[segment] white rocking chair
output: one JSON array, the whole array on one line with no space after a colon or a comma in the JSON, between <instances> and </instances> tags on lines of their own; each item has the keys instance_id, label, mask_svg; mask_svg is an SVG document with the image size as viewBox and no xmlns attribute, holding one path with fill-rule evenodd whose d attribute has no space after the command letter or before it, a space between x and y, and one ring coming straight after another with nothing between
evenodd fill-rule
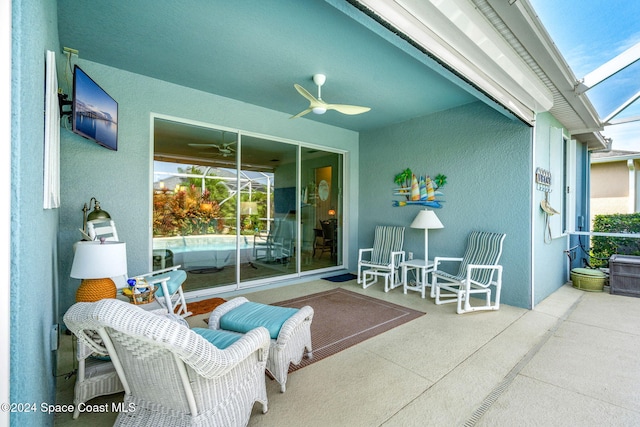
<instances>
[{"instance_id":1,"label":"white rocking chair","mask_svg":"<svg viewBox=\"0 0 640 427\"><path fill-rule=\"evenodd\" d=\"M432 274L432 287L435 291L435 303L439 305L453 302L457 302L457 314L481 310L498 310L500 305L500 298L502 282L502 266L498 264L502 251L503 242L506 235L502 234L475 231L470 234L465 254L462 258L434 257L434 270ZM460 262L458 273L454 275L438 269L442 262ZM471 306L470 297L475 294L485 294L485 304L481 306ZM494 305L491 304L491 291L490 286L495 286L496 290Z\"/></svg>"},{"instance_id":2,"label":"white rocking chair","mask_svg":"<svg viewBox=\"0 0 640 427\"><path fill-rule=\"evenodd\" d=\"M187 304L185 299L182 285L186 281L187 275L185 271L180 269L181 265L177 265L135 276L143 278L151 285L158 285L159 287L155 294L156 300L169 313L176 313L184 317L189 317L192 313L187 310ZM107 241L119 241L117 230L113 220L97 220L87 222L87 233L92 240L99 240L103 238ZM126 286L126 276L123 280L114 280L118 287Z\"/></svg>"}]
</instances>

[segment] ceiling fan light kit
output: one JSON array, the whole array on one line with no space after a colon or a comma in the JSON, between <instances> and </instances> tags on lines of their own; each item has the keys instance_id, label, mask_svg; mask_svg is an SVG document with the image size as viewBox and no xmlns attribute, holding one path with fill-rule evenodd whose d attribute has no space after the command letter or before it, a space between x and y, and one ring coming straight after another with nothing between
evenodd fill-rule
<instances>
[{"instance_id":1,"label":"ceiling fan light kit","mask_svg":"<svg viewBox=\"0 0 640 427\"><path fill-rule=\"evenodd\" d=\"M294 84L294 88L306 99L309 101L309 107L301 112L291 117L292 119L297 118L312 112L316 114L323 114L329 110L334 110L343 114L352 115L361 114L371 110L369 107L364 107L352 105L338 104L329 104L322 100L321 93L321 87L326 81L326 76L323 74L313 74L313 81L318 87L318 94L317 98L310 94L308 91L298 84Z\"/></svg>"}]
</instances>

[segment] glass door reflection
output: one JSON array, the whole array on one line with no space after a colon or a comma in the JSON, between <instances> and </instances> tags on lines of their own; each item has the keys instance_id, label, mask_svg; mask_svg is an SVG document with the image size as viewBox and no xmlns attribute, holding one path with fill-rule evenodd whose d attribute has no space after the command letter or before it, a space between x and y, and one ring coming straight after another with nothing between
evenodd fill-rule
<instances>
[{"instance_id":1,"label":"glass door reflection","mask_svg":"<svg viewBox=\"0 0 640 427\"><path fill-rule=\"evenodd\" d=\"M303 148L301 156L301 180L303 184L301 202L302 256L301 270L305 271L341 265L342 261L341 227L342 223L342 155L315 149Z\"/></svg>"},{"instance_id":2,"label":"glass door reflection","mask_svg":"<svg viewBox=\"0 0 640 427\"><path fill-rule=\"evenodd\" d=\"M343 154L303 146L298 143L211 127L155 118L154 123L153 238L153 269L179 265L188 273L184 291L203 291L213 288L232 290L282 276L294 276L304 272L342 266L343 182Z\"/></svg>"},{"instance_id":3,"label":"glass door reflection","mask_svg":"<svg viewBox=\"0 0 640 427\"><path fill-rule=\"evenodd\" d=\"M292 144L243 135L241 141L240 177L245 180L241 185L240 195L241 199L241 241L250 246L251 250L247 255L246 262L240 265L240 283L255 280L297 273L296 262L297 256L296 252L297 246L296 180L297 146Z\"/></svg>"}]
</instances>

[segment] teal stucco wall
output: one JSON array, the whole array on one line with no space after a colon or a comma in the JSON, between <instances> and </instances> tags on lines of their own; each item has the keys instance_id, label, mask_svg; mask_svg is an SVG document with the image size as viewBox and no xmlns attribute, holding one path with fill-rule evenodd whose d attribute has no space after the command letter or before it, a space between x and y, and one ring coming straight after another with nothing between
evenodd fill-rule
<instances>
[{"instance_id":1,"label":"teal stucco wall","mask_svg":"<svg viewBox=\"0 0 640 427\"><path fill-rule=\"evenodd\" d=\"M372 244L374 227L379 224L398 225L405 226L405 250L414 252L416 258L424 258L424 231L408 227L423 206L392 207L392 200L402 200L393 194L393 176L408 167L418 174L429 174L432 178L441 173L447 176L447 183L442 189L443 208L435 210L445 228L429 231L429 256L462 256L467 236L471 230L478 230L507 233L501 263L504 267L502 303L528 308L530 303L531 271L530 222L532 129L519 121L512 120L479 102L475 102L461 107L441 112L382 129L361 134L360 151L360 185L358 198L362 214L359 218L359 247L368 247Z\"/></svg>"},{"instance_id":2,"label":"teal stucco wall","mask_svg":"<svg viewBox=\"0 0 640 427\"><path fill-rule=\"evenodd\" d=\"M540 207L540 203L545 197L543 192L536 189L534 193L534 201L532 205L532 216L534 259L534 303L537 304L563 285L568 279L568 258L564 252L567 248L569 236L562 230L558 233L553 232L553 238L549 239L545 216ZM550 113L543 113L536 116L535 148L534 155L535 168L539 167L552 171L552 182L562 183L563 178L562 159L558 159L558 153L562 153L562 147L557 146L563 143L559 138L566 133L560 123ZM560 221L560 217L565 214L561 200L562 196L563 184L559 188L555 189L553 207L562 213L554 216L553 220ZM579 179L577 184L581 186L587 185L583 179ZM580 212L580 206L585 209L582 203L576 211ZM582 148L579 153L583 152Z\"/></svg>"},{"instance_id":3,"label":"teal stucco wall","mask_svg":"<svg viewBox=\"0 0 640 427\"><path fill-rule=\"evenodd\" d=\"M10 414L10 426L40 426L53 425L53 417L39 410L42 403L55 403L55 385L54 370L56 353L51 351L51 329L55 322L57 274L56 240L58 221L58 210L43 210L43 148L44 136L43 115L46 50L60 51L58 43L56 3L46 0L24 0L12 2L12 72L11 205L11 225L10 320L11 324L10 363L10 399L12 403L36 403L38 411L32 412L16 412Z\"/></svg>"},{"instance_id":4,"label":"teal stucco wall","mask_svg":"<svg viewBox=\"0 0 640 427\"><path fill-rule=\"evenodd\" d=\"M73 303L79 280L70 278L73 244L81 238L78 228L82 227L82 206L95 196L100 202L103 209L107 210L117 224L119 238L127 243L128 271L130 276L147 272L151 270L151 192L153 148L151 138L151 115L155 114L184 119L210 125L216 125L326 147L332 147L349 151L348 159L352 176L346 182L357 189L358 158L358 133L307 120L291 121L290 115L120 70L80 59L76 63L119 103L118 151L110 151L65 129L61 129L61 189L60 230L59 234L61 314ZM355 225L348 239L355 245Z\"/></svg>"}]
</instances>

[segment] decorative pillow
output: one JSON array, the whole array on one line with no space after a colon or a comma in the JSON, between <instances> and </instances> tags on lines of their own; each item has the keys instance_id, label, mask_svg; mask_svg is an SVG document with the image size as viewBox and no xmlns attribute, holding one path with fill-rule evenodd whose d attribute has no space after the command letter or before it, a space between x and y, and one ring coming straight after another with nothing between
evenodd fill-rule
<instances>
[{"instance_id":1,"label":"decorative pillow","mask_svg":"<svg viewBox=\"0 0 640 427\"><path fill-rule=\"evenodd\" d=\"M85 331L89 338L97 344L104 347L103 341L97 331L93 330L89 330ZM104 361L111 361L111 359L109 355L104 355L97 353L92 353L89 357L93 359Z\"/></svg>"}]
</instances>

